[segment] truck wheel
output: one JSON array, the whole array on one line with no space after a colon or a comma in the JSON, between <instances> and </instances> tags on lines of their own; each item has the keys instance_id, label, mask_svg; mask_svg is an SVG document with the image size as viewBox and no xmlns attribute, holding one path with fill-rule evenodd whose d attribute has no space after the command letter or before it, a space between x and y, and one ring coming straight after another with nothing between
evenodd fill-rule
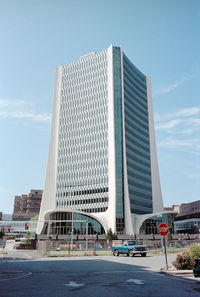
<instances>
[{"instance_id":1,"label":"truck wheel","mask_svg":"<svg viewBox=\"0 0 200 297\"><path fill-rule=\"evenodd\" d=\"M133 251L131 250L129 250L128 253L130 257L133 257L134 255Z\"/></svg>"},{"instance_id":2,"label":"truck wheel","mask_svg":"<svg viewBox=\"0 0 200 297\"><path fill-rule=\"evenodd\" d=\"M113 253L114 256L119 256L119 252L116 248Z\"/></svg>"},{"instance_id":3,"label":"truck wheel","mask_svg":"<svg viewBox=\"0 0 200 297\"><path fill-rule=\"evenodd\" d=\"M146 257L146 253L144 253L140 255L143 257Z\"/></svg>"}]
</instances>

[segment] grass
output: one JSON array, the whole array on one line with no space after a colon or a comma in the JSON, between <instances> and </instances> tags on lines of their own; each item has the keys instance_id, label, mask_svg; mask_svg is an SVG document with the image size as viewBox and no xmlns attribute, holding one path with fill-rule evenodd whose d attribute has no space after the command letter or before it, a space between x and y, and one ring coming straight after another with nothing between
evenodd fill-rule
<instances>
[{"instance_id":1,"label":"grass","mask_svg":"<svg viewBox=\"0 0 200 297\"><path fill-rule=\"evenodd\" d=\"M112 255L112 251L110 250L96 250L95 252L91 250L86 251L84 250L74 250L69 252L68 250L61 250L59 251L53 250L47 252L42 254L42 256L47 257L59 257L84 256L110 256ZM188 247L184 248L172 247L168 247L167 249L167 253L175 253L173 254L181 253L188 250ZM147 254L150 255L163 254L163 249L161 248L157 249L151 249L147 250Z\"/></svg>"},{"instance_id":2,"label":"grass","mask_svg":"<svg viewBox=\"0 0 200 297\"><path fill-rule=\"evenodd\" d=\"M111 251L95 251L95 252L91 250L86 251L74 250L69 252L69 251L60 250L62 251L51 250L53 251L49 251L46 255L48 255L48 257L61 257L78 256L109 256L111 255Z\"/></svg>"},{"instance_id":3,"label":"grass","mask_svg":"<svg viewBox=\"0 0 200 297\"><path fill-rule=\"evenodd\" d=\"M167 249L167 253L173 253L177 254L175 253L180 253L184 251L187 251L188 249L188 247L184 248L178 248L174 247L172 248L168 247ZM148 255L149 254L159 254L163 253L163 249L161 247L160 249L157 249L147 250Z\"/></svg>"}]
</instances>

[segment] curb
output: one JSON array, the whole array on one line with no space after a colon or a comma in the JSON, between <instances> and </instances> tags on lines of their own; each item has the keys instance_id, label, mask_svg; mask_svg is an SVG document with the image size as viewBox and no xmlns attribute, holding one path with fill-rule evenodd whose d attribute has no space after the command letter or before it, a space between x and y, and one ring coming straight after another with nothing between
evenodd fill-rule
<instances>
[{"instance_id":1,"label":"curb","mask_svg":"<svg viewBox=\"0 0 200 297\"><path fill-rule=\"evenodd\" d=\"M175 275L182 275L189 274L193 274L193 270L169 270L171 269L167 270L166 268L162 268L161 267L160 272L164 274Z\"/></svg>"}]
</instances>

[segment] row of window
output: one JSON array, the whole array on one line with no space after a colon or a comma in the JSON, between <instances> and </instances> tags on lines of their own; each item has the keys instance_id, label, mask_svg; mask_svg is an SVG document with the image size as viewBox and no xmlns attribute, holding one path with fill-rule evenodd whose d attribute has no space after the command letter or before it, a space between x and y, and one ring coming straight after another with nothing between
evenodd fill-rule
<instances>
[{"instance_id":1,"label":"row of window","mask_svg":"<svg viewBox=\"0 0 200 297\"><path fill-rule=\"evenodd\" d=\"M134 108L133 109L133 104L128 102L129 101L125 101L125 117L127 113L129 116L129 121L130 119L135 122L134 123L138 124L140 128L143 128L146 132L148 129L148 118L143 116L143 114L139 112Z\"/></svg>"},{"instance_id":2,"label":"row of window","mask_svg":"<svg viewBox=\"0 0 200 297\"><path fill-rule=\"evenodd\" d=\"M104 212L109 208L106 206L104 207L89 208L85 209L77 209L77 210L87 213L95 213ZM61 208L64 206L62 205L61 205L58 201L57 204L57 208Z\"/></svg>"},{"instance_id":3,"label":"row of window","mask_svg":"<svg viewBox=\"0 0 200 297\"><path fill-rule=\"evenodd\" d=\"M70 106L67 107L67 104L63 103L62 105L61 112L61 116L69 118L69 116L75 116L83 114L89 115L90 113L95 111L97 112L103 108L104 108L104 113L106 113L107 109L107 101L105 98L106 94L102 93L100 98L98 99L100 100L96 100L97 97L96 96L92 97L91 95L88 101L88 102L80 100L77 99L77 101L69 100L67 100L68 104L70 103ZM73 111L74 115L73 115L68 112ZM86 97L83 98L86 99Z\"/></svg>"},{"instance_id":4,"label":"row of window","mask_svg":"<svg viewBox=\"0 0 200 297\"><path fill-rule=\"evenodd\" d=\"M97 61L93 55L92 59L88 59L87 64L83 64L81 60L77 62L63 66L63 76L65 76L67 80L74 78L75 79L79 77L80 76L87 76L87 74L96 73L102 70L103 69L107 69L107 62L105 58L101 59L102 60Z\"/></svg>"},{"instance_id":5,"label":"row of window","mask_svg":"<svg viewBox=\"0 0 200 297\"><path fill-rule=\"evenodd\" d=\"M144 87L146 86L146 78L132 63L124 53L123 56L124 66L126 66L134 75L135 80Z\"/></svg>"},{"instance_id":6,"label":"row of window","mask_svg":"<svg viewBox=\"0 0 200 297\"><path fill-rule=\"evenodd\" d=\"M80 160L80 161L77 160L73 162L73 165L72 170L77 171L77 167L78 168L78 172L83 172L89 170L90 170L94 167L95 172L97 168L104 168L104 172L107 173L107 169L108 161L106 158L98 158L96 159L88 160L88 162L84 160ZM60 166L59 167L58 173L65 172L69 167L68 163L70 162L69 159L70 158L61 157L61 158L59 161Z\"/></svg>"},{"instance_id":7,"label":"row of window","mask_svg":"<svg viewBox=\"0 0 200 297\"><path fill-rule=\"evenodd\" d=\"M107 81L107 74L104 68L102 71L103 72L99 72L86 76L82 76L80 75L76 78L78 79L68 79L68 80L64 77L62 77L62 85L63 87L62 92L66 92L67 90L67 93L72 92L76 92L79 93L83 91L83 90L94 89L98 86L102 86L104 89L104 86ZM94 78L95 75L95 80Z\"/></svg>"},{"instance_id":8,"label":"row of window","mask_svg":"<svg viewBox=\"0 0 200 297\"><path fill-rule=\"evenodd\" d=\"M107 182L103 182L99 181L98 183L98 178L94 177L93 178L89 180L91 181L89 183L85 183L84 180L79 181L79 180L76 179L75 181L69 181L69 179L66 179L61 182L57 182L57 190L62 189L65 191L69 189L75 190L73 189L82 190L83 190L94 187L93 188L97 187L97 186L102 188L107 187L108 183L108 180L105 181Z\"/></svg>"},{"instance_id":9,"label":"row of window","mask_svg":"<svg viewBox=\"0 0 200 297\"><path fill-rule=\"evenodd\" d=\"M146 206L138 205L134 203L132 204L131 202L131 209L134 209L136 214L138 210L139 211L143 211L143 213L151 213L152 211L152 207L148 206L150 207Z\"/></svg>"},{"instance_id":10,"label":"row of window","mask_svg":"<svg viewBox=\"0 0 200 297\"><path fill-rule=\"evenodd\" d=\"M85 158L87 153L88 154L89 154L91 158L91 154L94 154L94 158L97 157L97 158L102 157L107 157L108 153L108 140L104 138L99 140L95 142L93 141L89 141L89 139L88 138L84 138L84 140L88 140L84 142L83 139L81 143L81 138L79 141L74 139L69 140L69 142L64 141L60 141L59 146L59 153L62 157L66 156L67 158L75 161L75 163L77 159L77 155L83 155L85 156L80 156L80 160L86 159Z\"/></svg>"},{"instance_id":11,"label":"row of window","mask_svg":"<svg viewBox=\"0 0 200 297\"><path fill-rule=\"evenodd\" d=\"M125 115L129 115L129 120L131 120L135 123L136 122L139 126L139 128L144 129L146 131L148 131L148 113L146 113L146 114L137 107L136 107L134 102L130 102L128 97L125 96L125 106L124 104L125 110Z\"/></svg>"},{"instance_id":12,"label":"row of window","mask_svg":"<svg viewBox=\"0 0 200 297\"><path fill-rule=\"evenodd\" d=\"M80 122L80 126L82 123L82 129L72 130L70 130L66 122L66 125L61 124L60 129L59 140L65 142L70 141L75 144L77 140L78 141L81 137L83 139L83 143L85 143L84 139L85 139L85 141L87 136L92 138L93 135L97 135L98 133L98 138L107 140L108 132L108 124L105 120L105 122L101 123L101 125L97 125L87 126L88 122L84 121L83 120L81 124Z\"/></svg>"},{"instance_id":13,"label":"row of window","mask_svg":"<svg viewBox=\"0 0 200 297\"><path fill-rule=\"evenodd\" d=\"M148 162L139 158L136 158L132 153L131 151L131 154L128 150L126 153L127 157L134 160L135 164L139 165L140 164L144 166L145 170L150 169L151 167L150 162Z\"/></svg>"},{"instance_id":14,"label":"row of window","mask_svg":"<svg viewBox=\"0 0 200 297\"><path fill-rule=\"evenodd\" d=\"M68 141L66 140L69 139L72 141L75 140L81 136L83 138L84 138L89 135L93 136L94 135L99 134L99 138L104 139L102 138L107 138L107 132L108 134L107 127L107 123L100 125L90 126L84 125L84 121L80 122L79 123L78 130L80 135L77 135L74 131L66 129L65 129L68 124L68 122L64 123L62 129L63 127L62 133L60 133L60 139L64 141Z\"/></svg>"},{"instance_id":15,"label":"row of window","mask_svg":"<svg viewBox=\"0 0 200 297\"><path fill-rule=\"evenodd\" d=\"M140 99L138 95L137 97L137 93L135 93L133 89L132 89L130 85L128 87L128 81L124 87L125 100L126 99L128 99L124 102L128 101L131 105L133 105L135 109L141 112L142 114L147 115L147 102L145 103L141 102L141 97Z\"/></svg>"},{"instance_id":16,"label":"row of window","mask_svg":"<svg viewBox=\"0 0 200 297\"><path fill-rule=\"evenodd\" d=\"M129 187L129 192L130 196L133 195L132 197L136 199L136 197L147 199L152 200L152 193L148 193L145 191L141 189L130 189ZM138 200L140 200L139 198Z\"/></svg>"},{"instance_id":17,"label":"row of window","mask_svg":"<svg viewBox=\"0 0 200 297\"><path fill-rule=\"evenodd\" d=\"M90 111L91 112L86 111L79 114L79 119L77 114L71 112L75 112L74 111L70 109L67 111L66 115L61 115L61 119L60 122L63 126L63 119L66 118L66 124L68 125L64 125L66 128L66 130L71 130L72 128L72 131L77 130L78 130L79 126L84 123L86 127L87 126L96 126L101 125L101 124L106 122L107 124L107 108L103 107L102 108L98 110L98 113Z\"/></svg>"},{"instance_id":18,"label":"row of window","mask_svg":"<svg viewBox=\"0 0 200 297\"><path fill-rule=\"evenodd\" d=\"M80 187L87 188L92 186L93 184L95 188L96 185L103 187L106 185L108 185L108 176L96 176L92 175L91 177L83 176L81 177L83 178L79 178L79 176L76 177L76 179L72 179L70 176L65 173L62 173L57 176L57 189L62 189L66 190L66 189L71 186L66 186L66 182L69 184L73 185L74 184L73 188L77 187L77 189L80 189ZM66 177L69 176L68 178Z\"/></svg>"},{"instance_id":19,"label":"row of window","mask_svg":"<svg viewBox=\"0 0 200 297\"><path fill-rule=\"evenodd\" d=\"M128 110L130 115L130 111L135 113L136 112L137 117L141 118L144 121L145 131L148 127L148 113L146 108L145 107L145 112L142 108L138 107L137 102L135 100L131 100L135 98L129 96L132 96L126 93L128 92L125 92L125 103L124 105L126 109L127 112ZM131 115L130 120L132 117Z\"/></svg>"},{"instance_id":20,"label":"row of window","mask_svg":"<svg viewBox=\"0 0 200 297\"><path fill-rule=\"evenodd\" d=\"M132 93L133 97L137 98L137 102L142 106L145 108L147 105L147 94L143 95L145 94L141 93L137 86L132 82L131 83L130 78L126 73L125 71L124 74L124 85L126 86L130 93Z\"/></svg>"},{"instance_id":21,"label":"row of window","mask_svg":"<svg viewBox=\"0 0 200 297\"><path fill-rule=\"evenodd\" d=\"M76 118L78 120L82 120L80 119L84 116L82 115L86 116L86 120L89 116L99 115L97 114L101 111L105 117L108 111L107 104L107 100L103 101L103 100L95 102L95 99L94 101L92 97L91 99L92 99L87 105L86 101L85 104L81 104L81 101L77 101L77 105L74 104L74 108L70 100L70 106L67 110L65 105L61 110L60 115L64 120L65 117L68 121L69 120L72 118ZM73 111L73 114L70 113ZM94 113L95 111L95 114L91 114Z\"/></svg>"},{"instance_id":22,"label":"row of window","mask_svg":"<svg viewBox=\"0 0 200 297\"><path fill-rule=\"evenodd\" d=\"M151 184L151 179L149 178L142 177L142 176L135 173L135 170L134 173L129 170L128 175L130 177L132 177L138 180L143 181L149 184Z\"/></svg>"},{"instance_id":23,"label":"row of window","mask_svg":"<svg viewBox=\"0 0 200 297\"><path fill-rule=\"evenodd\" d=\"M125 64L124 68L125 78L127 78L130 82L131 85L135 87L133 88L136 88L141 94L142 95L145 97L147 94L146 86L144 87L140 84L138 84L132 72L130 71L129 70L126 66Z\"/></svg>"},{"instance_id":24,"label":"row of window","mask_svg":"<svg viewBox=\"0 0 200 297\"><path fill-rule=\"evenodd\" d=\"M72 150L69 151L69 153L67 148L61 148L63 147L59 148L59 156L65 160L65 163L70 161L71 156L74 161L74 163L77 163L77 166L80 161L83 162L87 162L87 160L100 159L101 159L103 163L106 162L107 162L108 150L109 149L105 148L100 150L93 151L95 150L89 151L84 149L86 148L81 148L77 149L76 147L76 151L74 154Z\"/></svg>"},{"instance_id":25,"label":"row of window","mask_svg":"<svg viewBox=\"0 0 200 297\"><path fill-rule=\"evenodd\" d=\"M81 195L85 195L97 193L101 193L108 192L108 187L104 188L92 189L87 190L75 191L64 192L63 195L65 196L69 196L74 195L72 196Z\"/></svg>"},{"instance_id":26,"label":"row of window","mask_svg":"<svg viewBox=\"0 0 200 297\"><path fill-rule=\"evenodd\" d=\"M148 160L146 160L139 156L138 154L134 153L134 151L127 148L126 151L126 155L127 155L134 160L135 163L133 164L141 165L141 164L143 165L146 171L147 168L145 168L146 167L150 168L150 161ZM130 167L131 170L131 168L134 169L134 167L130 165L129 159L127 162L128 167L128 171ZM140 163L142 162L140 161L144 161L147 163ZM140 171L144 172L141 170L140 170ZM150 175L149 173L148 175Z\"/></svg>"},{"instance_id":27,"label":"row of window","mask_svg":"<svg viewBox=\"0 0 200 297\"><path fill-rule=\"evenodd\" d=\"M87 213L97 213L104 212L109 208L107 207L101 207L97 208L92 208L84 209L80 210L82 209L79 210Z\"/></svg>"},{"instance_id":28,"label":"row of window","mask_svg":"<svg viewBox=\"0 0 200 297\"><path fill-rule=\"evenodd\" d=\"M145 214L152 213L152 209L146 210L147 211L144 210L136 209L133 207L131 207L131 213L138 214Z\"/></svg>"},{"instance_id":29,"label":"row of window","mask_svg":"<svg viewBox=\"0 0 200 297\"><path fill-rule=\"evenodd\" d=\"M62 98L67 98L65 99L73 98L77 100L78 102L79 98L87 97L91 96L91 98L93 94L100 93L100 94L107 91L107 86L103 81L101 85L98 85L92 88L88 88L82 89L79 90L77 85L76 85L72 88L73 87L69 88L66 85L67 90L65 95L64 89L62 89L63 93Z\"/></svg>"},{"instance_id":30,"label":"row of window","mask_svg":"<svg viewBox=\"0 0 200 297\"><path fill-rule=\"evenodd\" d=\"M146 166L144 166L135 162L133 156L130 154L126 153L127 159L127 167L142 173L143 174L147 176L150 176L151 174L150 168L146 168Z\"/></svg>"},{"instance_id":31,"label":"row of window","mask_svg":"<svg viewBox=\"0 0 200 297\"><path fill-rule=\"evenodd\" d=\"M150 161L150 154L148 152L144 152L138 148L138 146L132 143L129 143L129 141L126 141L126 149L128 149L131 154L131 152L135 153L136 156L138 156L138 155L147 160Z\"/></svg>"},{"instance_id":32,"label":"row of window","mask_svg":"<svg viewBox=\"0 0 200 297\"><path fill-rule=\"evenodd\" d=\"M106 85L102 88L97 89L97 88L89 90L83 91L81 93L73 92L69 92L69 90L66 94L62 94L61 101L62 103L61 110L65 110L65 103L70 103L72 109L77 109L82 110L84 106L88 106L87 107L93 103L95 107L102 106L102 104L108 103L107 102L107 98L108 90L107 92L107 87Z\"/></svg>"},{"instance_id":33,"label":"row of window","mask_svg":"<svg viewBox=\"0 0 200 297\"><path fill-rule=\"evenodd\" d=\"M135 188L137 188L137 190L140 189L142 189L146 191L151 193L152 189L151 185L149 186L148 184L144 185L139 183L140 182L136 182L133 180L128 176L128 183Z\"/></svg>"},{"instance_id":34,"label":"row of window","mask_svg":"<svg viewBox=\"0 0 200 297\"><path fill-rule=\"evenodd\" d=\"M132 114L126 111L125 114L125 123L126 123L136 131L140 133L140 135L144 135L145 136L149 139L149 130L146 128L140 127L142 126L138 124L133 117L133 116L130 115Z\"/></svg>"},{"instance_id":35,"label":"row of window","mask_svg":"<svg viewBox=\"0 0 200 297\"><path fill-rule=\"evenodd\" d=\"M107 176L108 168L107 170L108 162L107 158L102 158L102 157L94 159L89 159L87 163L87 159L86 158L84 162L84 158L80 159L74 155L74 159L72 160L68 159L70 158L61 157L62 159L59 158L59 166L57 172L60 173L68 173L65 171L70 170L74 172L76 171L78 174L87 172L88 171L93 171L92 174L99 172L105 173ZM100 170L100 171L98 170L99 168Z\"/></svg>"},{"instance_id":36,"label":"row of window","mask_svg":"<svg viewBox=\"0 0 200 297\"><path fill-rule=\"evenodd\" d=\"M130 201L132 206L133 204L138 205L152 208L152 201L144 201L146 202L143 201L131 198Z\"/></svg>"},{"instance_id":37,"label":"row of window","mask_svg":"<svg viewBox=\"0 0 200 297\"><path fill-rule=\"evenodd\" d=\"M82 143L82 145L77 146L73 145L66 147L68 148L63 148L61 144L59 142L59 156L61 153L61 156L73 156L72 160L76 161L73 159L77 157L76 155L79 154L85 155L87 151L88 152L96 152L97 157L102 156L107 156L107 141L100 141L95 143L94 142L86 143ZM77 148L75 153L73 150L76 150L74 149Z\"/></svg>"},{"instance_id":38,"label":"row of window","mask_svg":"<svg viewBox=\"0 0 200 297\"><path fill-rule=\"evenodd\" d=\"M126 127L128 126L125 126L125 127L125 132L126 142L127 142L131 145L133 143L135 143L136 146L142 150L147 153L150 153L150 148L148 144L146 144L138 139L138 138L133 136L132 134L132 130Z\"/></svg>"},{"instance_id":39,"label":"row of window","mask_svg":"<svg viewBox=\"0 0 200 297\"><path fill-rule=\"evenodd\" d=\"M149 137L138 132L137 129L134 128L134 125L131 124L130 126L128 122L126 122L126 126L125 124L126 129L132 137L136 138L142 142L143 143L144 143L149 146Z\"/></svg>"},{"instance_id":40,"label":"row of window","mask_svg":"<svg viewBox=\"0 0 200 297\"><path fill-rule=\"evenodd\" d=\"M95 177L98 181L98 184L104 183L104 182L107 178L107 169L102 168L98 168L94 169L92 168L87 170L77 171L76 170L70 172L70 166L66 166L65 170L61 171L59 171L58 176L58 181L66 180L70 182L71 181L77 180L78 181L84 180L83 184L88 185L86 184L90 184L90 180ZM73 170L73 168L71 169Z\"/></svg>"},{"instance_id":41,"label":"row of window","mask_svg":"<svg viewBox=\"0 0 200 297\"><path fill-rule=\"evenodd\" d=\"M63 203L64 206L75 205L79 205L92 204L101 203L108 202L108 198L107 196L105 197L92 198L88 199L74 200L67 200L69 201L64 200ZM91 205L90 205L90 207L95 207Z\"/></svg>"},{"instance_id":42,"label":"row of window","mask_svg":"<svg viewBox=\"0 0 200 297\"><path fill-rule=\"evenodd\" d=\"M61 110L65 110L66 109L66 105L65 104L70 101L70 105L69 109L71 107L74 109L81 107L79 108L82 110L84 106L88 106L87 107L93 103L94 101L96 107L97 106L102 106L102 104L107 104L107 96L108 92L107 89L103 88L105 89L98 91L100 92L94 91L96 92L91 95L89 95L82 97L76 95L78 94L70 93L69 92L64 96L62 96L61 105Z\"/></svg>"}]
</instances>

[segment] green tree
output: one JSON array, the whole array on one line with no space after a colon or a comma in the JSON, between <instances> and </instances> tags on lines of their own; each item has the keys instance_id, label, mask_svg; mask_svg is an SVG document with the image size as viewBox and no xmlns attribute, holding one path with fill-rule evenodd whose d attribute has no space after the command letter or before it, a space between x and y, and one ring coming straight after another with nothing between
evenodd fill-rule
<instances>
[{"instance_id":1,"label":"green tree","mask_svg":"<svg viewBox=\"0 0 200 297\"><path fill-rule=\"evenodd\" d=\"M25 247L27 248L30 247L31 243L30 237L31 233L29 232L27 232L26 237L26 239L24 243L25 243Z\"/></svg>"},{"instance_id":2,"label":"green tree","mask_svg":"<svg viewBox=\"0 0 200 297\"><path fill-rule=\"evenodd\" d=\"M116 233L113 233L111 227L107 232L105 236L108 241L111 242L113 240L117 239L117 237Z\"/></svg>"},{"instance_id":3,"label":"green tree","mask_svg":"<svg viewBox=\"0 0 200 297\"><path fill-rule=\"evenodd\" d=\"M2 230L0 233L0 239L2 239L5 235L5 234Z\"/></svg>"},{"instance_id":4,"label":"green tree","mask_svg":"<svg viewBox=\"0 0 200 297\"><path fill-rule=\"evenodd\" d=\"M200 244L196 243L195 243L191 245L189 249L190 254L192 258L192 259L199 258L200 258Z\"/></svg>"},{"instance_id":5,"label":"green tree","mask_svg":"<svg viewBox=\"0 0 200 297\"><path fill-rule=\"evenodd\" d=\"M37 215L33 217L32 216L31 221L38 221L39 215Z\"/></svg>"},{"instance_id":6,"label":"green tree","mask_svg":"<svg viewBox=\"0 0 200 297\"><path fill-rule=\"evenodd\" d=\"M169 232L167 235L167 238L170 242L172 239L172 234Z\"/></svg>"}]
</instances>

